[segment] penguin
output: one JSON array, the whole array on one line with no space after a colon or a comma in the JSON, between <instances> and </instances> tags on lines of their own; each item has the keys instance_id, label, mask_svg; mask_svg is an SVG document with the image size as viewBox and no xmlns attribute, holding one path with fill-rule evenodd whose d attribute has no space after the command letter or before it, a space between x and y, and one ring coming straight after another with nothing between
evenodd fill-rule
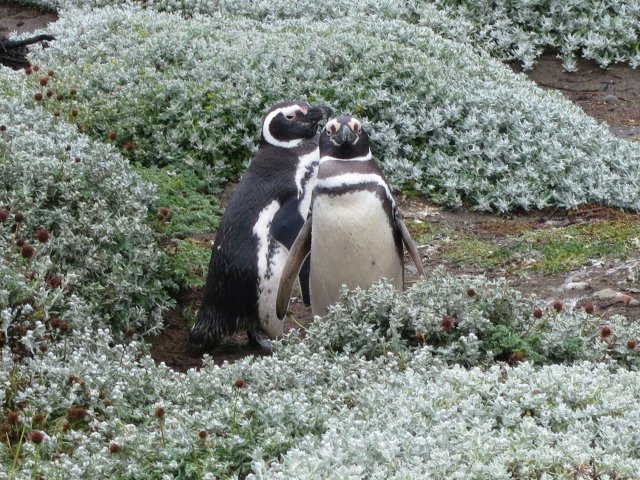
<instances>
[{"instance_id":1,"label":"penguin","mask_svg":"<svg viewBox=\"0 0 640 480\"><path fill-rule=\"evenodd\" d=\"M309 214L291 249L280 280L277 302L277 316L281 319L285 317L295 279L305 259L310 255L310 293L312 314L321 316L326 314L329 306L339 300L342 284L351 289L368 287L383 277L389 280L398 290L402 290L404 281L404 243L421 276L425 276L424 268L414 243L398 209L384 175L372 156L368 134L359 120L351 116L339 116L328 121L320 136L319 146L320 162Z\"/></svg>"},{"instance_id":2,"label":"penguin","mask_svg":"<svg viewBox=\"0 0 640 480\"><path fill-rule=\"evenodd\" d=\"M249 342L261 348L271 349L270 342L262 338L262 332L273 339L283 333L283 322L276 317L275 304L279 279L291 246L304 222L310 205L312 188L316 178L319 159L318 143L319 139L318 124L333 113L330 108L322 106L312 107L304 101L288 101L274 105L263 119L259 149L238 185L221 219L212 250L207 278L198 315L189 337L189 343L202 349L212 349L224 338L240 331L247 331ZM300 277L300 283L308 305L308 273L303 270Z\"/></svg>"}]
</instances>

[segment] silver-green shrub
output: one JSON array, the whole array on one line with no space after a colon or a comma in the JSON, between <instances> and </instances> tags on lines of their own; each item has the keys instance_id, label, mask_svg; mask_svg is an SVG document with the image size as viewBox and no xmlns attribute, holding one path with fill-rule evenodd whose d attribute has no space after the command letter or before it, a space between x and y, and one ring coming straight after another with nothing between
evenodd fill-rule
<instances>
[{"instance_id":1,"label":"silver-green shrub","mask_svg":"<svg viewBox=\"0 0 640 480\"><path fill-rule=\"evenodd\" d=\"M154 188L132 173L126 161L110 146L94 141L79 133L74 125L59 121L37 105L32 92L24 86L22 73L15 73L5 68L0 70L0 165L0 207L10 215L0 226L0 274L5 295L0 303L5 333L8 322L46 320L51 316L74 315L63 306L72 295L91 305L93 311L116 329L130 327L154 330L161 324L161 315L169 302L163 290L164 262L152 232L146 223L149 208L155 201ZM22 241L36 250L31 259L22 251ZM39 229L47 233L41 240L35 238ZM25 218L20 222L15 221L21 214Z\"/></svg>"},{"instance_id":2,"label":"silver-green shrub","mask_svg":"<svg viewBox=\"0 0 640 480\"><path fill-rule=\"evenodd\" d=\"M640 351L632 342L640 340L640 327L619 315L604 321L598 316L586 314L583 310L566 310L565 305L546 305L509 287L504 279L493 280L480 277L454 277L437 268L427 280L419 282L402 294L385 282L375 285L367 291L345 292L341 301L331 308L329 314L323 321L312 324L304 340L311 348L343 352L368 358L384 355L389 352L401 356L420 347L425 347L441 360L453 364L472 366L493 364L497 360L509 361L526 359L542 364L587 360L595 362L613 362L635 368L640 367Z\"/></svg>"},{"instance_id":3,"label":"silver-green shrub","mask_svg":"<svg viewBox=\"0 0 640 480\"><path fill-rule=\"evenodd\" d=\"M636 210L640 209L640 147L611 137L606 128L592 120L558 94L543 91L484 54L434 33L431 29L400 21L339 19L320 22L281 21L263 22L221 14L187 18L132 7L117 7L92 11L70 10L49 30L59 38L50 48L34 53L35 61L55 70L63 83L77 85L79 118L100 139L109 131L116 131L120 142L132 141L137 146L132 158L148 163L207 162L238 173L252 156L258 134L259 119L269 105L284 98L300 97L330 104L338 113L349 112L363 118L374 139L374 152L395 186L415 189L444 204L457 207L465 201L482 210L503 211L558 206L570 208L583 203L595 203Z\"/></svg>"},{"instance_id":4,"label":"silver-green shrub","mask_svg":"<svg viewBox=\"0 0 640 480\"><path fill-rule=\"evenodd\" d=\"M210 15L220 12L266 21L297 19L304 21L325 21L348 16L361 18L370 17L401 20L408 23L428 27L447 38L479 46L501 59L518 60L527 69L533 66L537 57L545 51L556 51L563 60L566 70L576 69L576 57L591 58L604 68L615 62L627 62L635 69L640 63L637 34L640 29L640 6L635 0L555 0L543 2L500 0L440 0L413 2L405 2L362 0L356 8L348 0L325 3L306 1L293 2L282 0L233 1L229 0L115 0L23 0L27 3L54 9L86 7L94 8L118 4L134 4L157 11L176 12L188 17L198 14Z\"/></svg>"},{"instance_id":5,"label":"silver-green shrub","mask_svg":"<svg viewBox=\"0 0 640 480\"><path fill-rule=\"evenodd\" d=\"M75 318L82 318L61 341L50 341L51 328L41 323L28 334L35 354L16 363L5 346L0 357L0 401L4 413L17 412L20 419L11 432L23 432L22 454L14 464L17 437L12 443L0 442L0 461L9 477L21 479L40 475L46 478L240 478L458 478L579 478L579 472L632 480L640 467L636 454L640 440L633 426L639 421L640 382L635 351L619 356L617 344L638 333L638 327L616 319L610 326L615 349L606 348L598 330L590 330L596 319L574 311L546 312L537 322L529 313L536 299L524 298L500 282L474 277L457 279L438 271L432 280L419 283L400 295L384 283L345 298L328 317L316 320L303 342L295 333L281 343L272 357L250 358L220 367L207 363L204 368L181 374L153 362L137 339L120 345L109 329L99 329L99 320L77 303ZM586 339L572 363L538 366L526 361L493 363L481 344L482 333L496 323L507 324L512 313L517 319L510 326L541 332L541 350L573 336ZM457 317L459 326L447 333L461 343L466 335L468 350L461 359L470 366L450 365L451 351L437 346L443 333L439 320L445 311ZM33 430L46 432L45 441L38 447L26 438ZM412 328L423 333L420 338L407 335ZM470 342L470 331L477 332L478 341Z\"/></svg>"}]
</instances>

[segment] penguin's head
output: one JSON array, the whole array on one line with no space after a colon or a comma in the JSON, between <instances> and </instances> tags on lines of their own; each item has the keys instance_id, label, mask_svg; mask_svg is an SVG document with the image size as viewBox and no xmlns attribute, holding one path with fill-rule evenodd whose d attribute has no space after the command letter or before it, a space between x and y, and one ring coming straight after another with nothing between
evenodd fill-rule
<instances>
[{"instance_id":1,"label":"penguin's head","mask_svg":"<svg viewBox=\"0 0 640 480\"><path fill-rule=\"evenodd\" d=\"M319 145L321 157L332 157L338 159L349 159L360 158L368 156L370 151L368 134L359 120L354 117L346 115L343 115L330 119L327 123L321 135Z\"/></svg>"},{"instance_id":2,"label":"penguin's head","mask_svg":"<svg viewBox=\"0 0 640 480\"><path fill-rule=\"evenodd\" d=\"M261 141L278 147L289 148L293 148L306 139L311 139L316 135L319 122L324 118L327 118L334 113L329 107L323 106L311 107L307 102L301 101L288 101L274 105L265 116L263 123Z\"/></svg>"}]
</instances>

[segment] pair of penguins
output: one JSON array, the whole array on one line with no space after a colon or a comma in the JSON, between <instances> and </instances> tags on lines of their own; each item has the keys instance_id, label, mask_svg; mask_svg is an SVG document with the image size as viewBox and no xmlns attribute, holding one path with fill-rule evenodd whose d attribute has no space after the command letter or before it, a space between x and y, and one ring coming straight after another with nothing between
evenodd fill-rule
<instances>
[{"instance_id":1,"label":"pair of penguins","mask_svg":"<svg viewBox=\"0 0 640 480\"><path fill-rule=\"evenodd\" d=\"M259 150L241 180L221 220L214 243L201 307L189 338L189 343L202 349L212 349L224 338L240 331L247 331L250 343L268 350L272 345L262 335L274 338L282 335L284 320L295 281L299 278L303 299L315 315L326 315L328 307L339 299L341 286L366 288L384 276L400 291L403 286L403 241L420 273L424 276L421 260L380 169L372 157L368 135L359 120L350 116L333 117L332 109L322 106L312 107L304 101L289 101L272 106L263 121ZM318 133L318 125L325 117L329 118L323 131Z\"/></svg>"}]
</instances>

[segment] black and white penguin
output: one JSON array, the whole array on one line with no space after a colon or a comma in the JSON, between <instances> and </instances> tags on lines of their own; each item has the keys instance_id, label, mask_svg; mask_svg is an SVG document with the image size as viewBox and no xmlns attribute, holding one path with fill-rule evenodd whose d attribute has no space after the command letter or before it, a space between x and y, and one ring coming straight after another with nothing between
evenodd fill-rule
<instances>
[{"instance_id":1,"label":"black and white penguin","mask_svg":"<svg viewBox=\"0 0 640 480\"><path fill-rule=\"evenodd\" d=\"M270 348L270 343L260 337L262 332L272 338L282 335L283 322L277 318L275 304L280 276L291 246L304 222L310 205L312 188L316 178L319 159L317 130L319 122L333 113L326 107L312 107L304 101L288 101L272 106L263 121L259 150L242 178L222 217L213 247L207 279L197 320L191 331L189 342L202 348L209 349L215 346L225 337L240 331L247 331L251 342L263 348ZM301 272L300 279L303 292L308 298L308 273Z\"/></svg>"},{"instance_id":2,"label":"black and white penguin","mask_svg":"<svg viewBox=\"0 0 640 480\"><path fill-rule=\"evenodd\" d=\"M398 289L402 290L404 280L403 241L421 276L425 275L419 254L397 208L384 175L372 157L368 135L359 120L350 116L339 116L328 121L319 139L320 164L312 198L310 213L292 247L280 281L277 303L277 316L284 319L295 279L306 257L310 254L310 285L311 307L314 315L326 315L328 307L339 299L341 287L345 285L350 289L367 287L384 277Z\"/></svg>"}]
</instances>

